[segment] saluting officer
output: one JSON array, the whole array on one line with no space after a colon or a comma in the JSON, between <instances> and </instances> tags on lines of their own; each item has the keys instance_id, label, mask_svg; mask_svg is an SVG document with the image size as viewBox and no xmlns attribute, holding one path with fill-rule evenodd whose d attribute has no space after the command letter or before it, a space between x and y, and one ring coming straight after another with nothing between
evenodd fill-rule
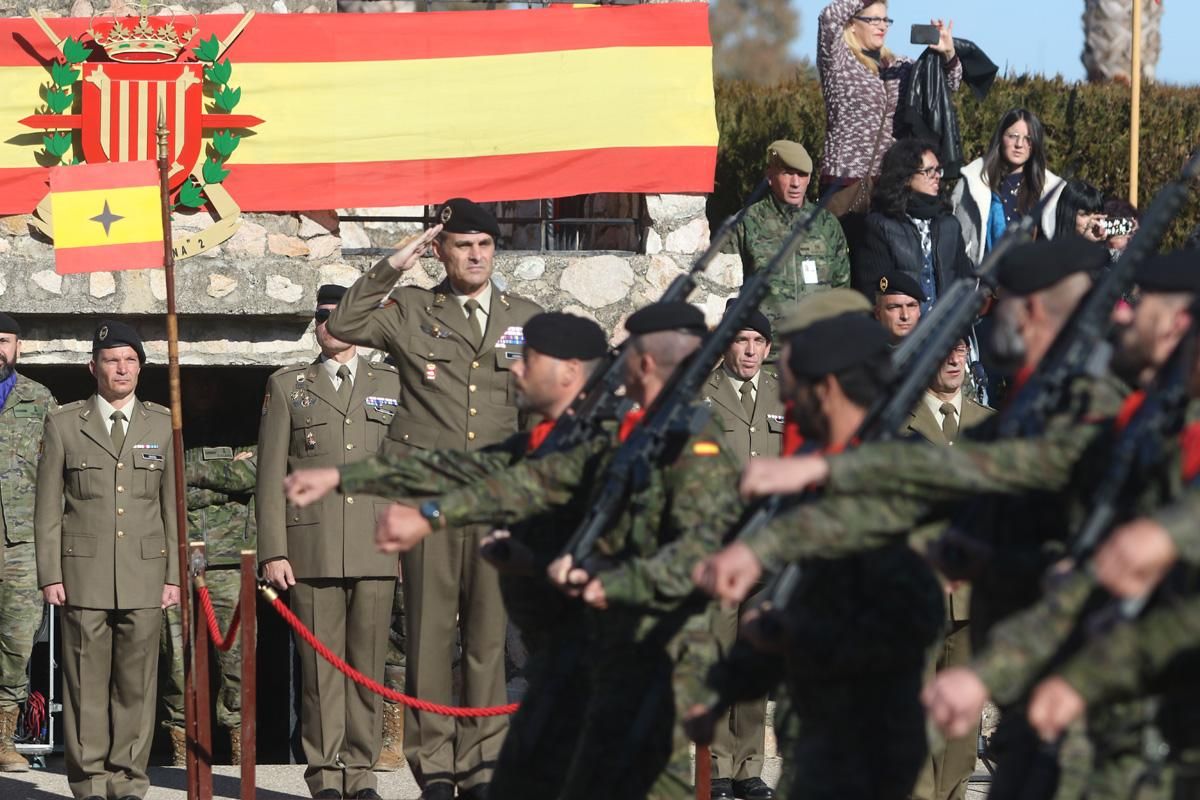
<instances>
[{"instance_id":1,"label":"saluting officer","mask_svg":"<svg viewBox=\"0 0 1200 800\"><path fill-rule=\"evenodd\" d=\"M138 400L135 394L145 355L141 338L129 324L105 320L95 330L90 368L98 387L93 397L53 410L46 419L35 506L35 541L39 585L47 602L62 607L65 748L68 783L75 798L142 798L150 785L146 770L153 735L161 611L179 601L171 413L160 405Z\"/></svg>"},{"instance_id":2,"label":"saluting officer","mask_svg":"<svg viewBox=\"0 0 1200 800\"><path fill-rule=\"evenodd\" d=\"M375 266L354 284L329 319L330 332L348 341L387 351L398 366L402 390L385 453L401 456L412 448L476 450L502 441L519 429L513 366L522 356L525 321L542 310L537 304L504 292L491 281L499 227L492 214L467 199L455 198L440 206L439 223ZM426 540L402 556L407 632L406 686L408 693L436 703L453 703L451 674L456 638L462 639L463 705L481 707L502 704L506 698L504 666L505 619L497 575L479 557L479 544L490 531L486 526L466 526ZM453 798L456 783L461 796L482 796L499 752L507 721L499 717L464 720L405 711L405 754L427 798ZM391 292L401 273L413 267L429 243L446 269L447 277L431 291L410 285Z\"/></svg>"},{"instance_id":3,"label":"saluting officer","mask_svg":"<svg viewBox=\"0 0 1200 800\"><path fill-rule=\"evenodd\" d=\"M387 504L377 497L334 493L305 508L286 507L282 482L289 471L303 467L339 466L377 454L393 419L400 387L394 367L371 363L357 354L355 347L334 337L327 329L327 319L346 289L328 284L318 289L315 319L320 356L309 364L280 369L269 379L260 428L256 499L259 558L267 581L290 594L291 608L322 642L362 673L382 682L394 583L397 572L397 558L379 553L374 544L375 519ZM310 647L300 648L302 689L301 740L307 763L305 778L315 798L379 798L372 768L380 750L381 698L337 672Z\"/></svg>"}]
</instances>

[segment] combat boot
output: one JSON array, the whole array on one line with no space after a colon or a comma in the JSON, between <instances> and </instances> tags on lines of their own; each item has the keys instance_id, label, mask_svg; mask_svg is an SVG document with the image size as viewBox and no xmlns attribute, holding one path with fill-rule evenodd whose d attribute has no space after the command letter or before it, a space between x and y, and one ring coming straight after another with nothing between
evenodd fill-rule
<instances>
[{"instance_id":1,"label":"combat boot","mask_svg":"<svg viewBox=\"0 0 1200 800\"><path fill-rule=\"evenodd\" d=\"M172 766L179 767L185 767L187 763L187 744L186 733L184 729L179 727L168 727L172 748Z\"/></svg>"},{"instance_id":2,"label":"combat boot","mask_svg":"<svg viewBox=\"0 0 1200 800\"><path fill-rule=\"evenodd\" d=\"M29 763L16 749L13 741L16 733L17 720L19 711L18 707L14 706L0 709L0 772L23 772L29 770Z\"/></svg>"},{"instance_id":3,"label":"combat boot","mask_svg":"<svg viewBox=\"0 0 1200 800\"><path fill-rule=\"evenodd\" d=\"M241 731L240 727L232 727L228 729L231 749L231 765L241 765Z\"/></svg>"},{"instance_id":4,"label":"combat boot","mask_svg":"<svg viewBox=\"0 0 1200 800\"><path fill-rule=\"evenodd\" d=\"M403 752L404 710L402 705L384 702L383 707L382 745L379 757L373 768L376 771L388 772L400 770L406 764Z\"/></svg>"}]
</instances>

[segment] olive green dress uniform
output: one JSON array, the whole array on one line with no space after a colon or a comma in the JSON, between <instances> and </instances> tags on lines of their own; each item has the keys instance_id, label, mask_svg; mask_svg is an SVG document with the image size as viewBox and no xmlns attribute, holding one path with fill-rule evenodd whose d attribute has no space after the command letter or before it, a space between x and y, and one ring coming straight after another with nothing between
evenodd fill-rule
<instances>
[{"instance_id":1,"label":"olive green dress uniform","mask_svg":"<svg viewBox=\"0 0 1200 800\"><path fill-rule=\"evenodd\" d=\"M162 595L164 584L179 584L171 423L168 409L134 398L123 410L129 419L123 445L118 453L95 396L52 411L46 420L35 510L35 530L39 587L63 583L67 600L62 616L64 723L67 777L74 796L143 797L149 785L146 769L153 733Z\"/></svg>"},{"instance_id":2,"label":"olive green dress uniform","mask_svg":"<svg viewBox=\"0 0 1200 800\"><path fill-rule=\"evenodd\" d=\"M977 756L979 727L978 723L969 734L943 742L931 742L930 758L919 776L911 800L963 800L966 794L967 782L974 770ZM946 668L967 665L970 659L969 605L970 601L970 586L964 583L946 597L946 618L947 632L936 660L930 663L926 675L926 682L933 678L935 672ZM925 397L921 399L911 413L906 430L938 445L953 444ZM961 394L959 430L966 431L994 414L994 410L973 401L964 390Z\"/></svg>"},{"instance_id":3,"label":"olive green dress uniform","mask_svg":"<svg viewBox=\"0 0 1200 800\"><path fill-rule=\"evenodd\" d=\"M384 452L401 456L411 448L475 450L501 442L519 429L512 365L521 355L524 322L542 309L532 302L503 292L493 284L483 341L476 346L470 322L446 279L433 289L399 287L386 301L399 275L384 260L352 285L329 319L327 329L341 340L388 351L399 369L401 393ZM504 656L506 622L497 574L478 558L478 543L490 530L485 526L466 526L429 537L402 557L407 633L406 692L432 702L453 703L451 665L460 620L462 625L463 705L482 708L506 702ZM459 719L405 711L405 756L423 786L434 781L457 782L461 790L486 782L498 756L507 722L503 717Z\"/></svg>"},{"instance_id":4,"label":"olive green dress uniform","mask_svg":"<svg viewBox=\"0 0 1200 800\"><path fill-rule=\"evenodd\" d=\"M375 521L388 505L377 497L333 493L304 508L287 507L282 486L286 474L294 469L339 466L377 454L393 417L395 399L400 389L394 368L357 357L348 403L341 398L321 360L279 370L269 379L260 429L256 500L259 563L287 558L298 582L289 591L292 610L317 637L357 669L376 680L382 680L397 557L379 553L374 544ZM311 792L332 789L350 795L377 786L371 768L379 754L381 731L381 698L349 680L307 646L300 649L302 682L301 741L308 765L305 775Z\"/></svg>"},{"instance_id":5,"label":"olive green dress uniform","mask_svg":"<svg viewBox=\"0 0 1200 800\"><path fill-rule=\"evenodd\" d=\"M752 457L776 457L781 453L785 409L780 397L777 378L766 370L760 370L757 376L753 414L748 414L733 383L740 381L720 366L712 374L705 388L705 402L716 411L714 418L730 451L743 466ZM736 704L727 716L717 724L710 750L713 761L713 777L737 780L760 777L765 753L766 695L756 699ZM724 658L729 653L736 639L739 616L745 607L755 605L760 598L752 597L740 608L720 608L713 611L713 630Z\"/></svg>"},{"instance_id":6,"label":"olive green dress uniform","mask_svg":"<svg viewBox=\"0 0 1200 800\"><path fill-rule=\"evenodd\" d=\"M3 545L0 549L0 715L10 709L15 718L16 709L26 698L28 683L27 665L32 651L34 638L43 618L44 601L38 588L33 526L37 463L46 415L57 406L49 388L18 373L15 382L0 412L0 531L3 535Z\"/></svg>"}]
</instances>

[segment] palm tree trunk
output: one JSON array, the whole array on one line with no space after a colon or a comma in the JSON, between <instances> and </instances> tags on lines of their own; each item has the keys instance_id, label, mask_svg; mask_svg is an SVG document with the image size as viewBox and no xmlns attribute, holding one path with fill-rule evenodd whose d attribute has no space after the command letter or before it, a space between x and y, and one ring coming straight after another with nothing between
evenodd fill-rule
<instances>
[{"instance_id":1,"label":"palm tree trunk","mask_svg":"<svg viewBox=\"0 0 1200 800\"><path fill-rule=\"evenodd\" d=\"M1128 83L1130 78L1132 51L1132 0L1085 0L1082 18L1085 38L1082 60L1090 82L1117 81ZM1154 0L1142 0L1142 75L1145 80L1154 80L1156 67L1161 47L1160 29L1163 9L1161 3Z\"/></svg>"}]
</instances>

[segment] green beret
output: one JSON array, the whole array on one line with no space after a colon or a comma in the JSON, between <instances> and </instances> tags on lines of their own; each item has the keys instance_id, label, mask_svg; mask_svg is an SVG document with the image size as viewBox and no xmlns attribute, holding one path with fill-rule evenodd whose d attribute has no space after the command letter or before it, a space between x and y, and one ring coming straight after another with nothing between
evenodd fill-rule
<instances>
[{"instance_id":1,"label":"green beret","mask_svg":"<svg viewBox=\"0 0 1200 800\"><path fill-rule=\"evenodd\" d=\"M857 312L849 312L818 321L792 334L789 339L790 349L787 364L794 376L803 379L817 379L855 366L873 357L889 352L889 338L882 326L868 316Z\"/></svg>"},{"instance_id":2,"label":"green beret","mask_svg":"<svg viewBox=\"0 0 1200 800\"><path fill-rule=\"evenodd\" d=\"M1047 288L1076 273L1094 273L1110 263L1109 251L1102 245L1071 234L1051 240L1039 240L1013 249L998 266L997 279L1000 287L1017 296L1027 296Z\"/></svg>"},{"instance_id":3,"label":"green beret","mask_svg":"<svg viewBox=\"0 0 1200 800\"><path fill-rule=\"evenodd\" d=\"M877 283L877 292L881 295L901 294L911 297L920 302L924 302L928 299L916 279L907 273L898 270L894 270L880 277Z\"/></svg>"},{"instance_id":4,"label":"green beret","mask_svg":"<svg viewBox=\"0 0 1200 800\"><path fill-rule=\"evenodd\" d=\"M1195 251L1176 251L1171 253L1155 256L1146 260L1136 269L1135 282L1144 292L1175 292L1200 293L1200 254Z\"/></svg>"},{"instance_id":5,"label":"green beret","mask_svg":"<svg viewBox=\"0 0 1200 800\"><path fill-rule=\"evenodd\" d=\"M466 198L453 198L448 200L439 207L437 213L437 220L443 227L443 232L458 233L486 233L492 236L494 240L498 240L500 236L499 226L493 214L481 206Z\"/></svg>"},{"instance_id":6,"label":"green beret","mask_svg":"<svg viewBox=\"0 0 1200 800\"><path fill-rule=\"evenodd\" d=\"M776 160L784 166L804 173L811 174L813 170L813 163L811 158L804 146L796 142L787 140L776 140L769 145L767 151L768 163Z\"/></svg>"},{"instance_id":7,"label":"green beret","mask_svg":"<svg viewBox=\"0 0 1200 800\"><path fill-rule=\"evenodd\" d=\"M600 326L591 320L582 317L560 312L547 312L533 316L524 325L525 345L545 355L559 359L593 360L604 356L608 349L607 339Z\"/></svg>"},{"instance_id":8,"label":"green beret","mask_svg":"<svg viewBox=\"0 0 1200 800\"><path fill-rule=\"evenodd\" d=\"M147 361L141 337L133 327L123 322L112 320L101 320L94 332L92 352L94 357L97 352L104 349L111 349L126 346L133 348L137 354L142 365Z\"/></svg>"},{"instance_id":9,"label":"green beret","mask_svg":"<svg viewBox=\"0 0 1200 800\"><path fill-rule=\"evenodd\" d=\"M844 288L834 288L806 294L789 307L786 313L776 327L776 333L781 336L793 333L819 320L850 312L862 312L869 315L872 310L872 305L860 291Z\"/></svg>"},{"instance_id":10,"label":"green beret","mask_svg":"<svg viewBox=\"0 0 1200 800\"><path fill-rule=\"evenodd\" d=\"M707 332L704 314L697 307L685 302L658 302L645 307L633 313L626 322L625 327L630 334L639 335L669 330L679 330L702 335Z\"/></svg>"}]
</instances>

